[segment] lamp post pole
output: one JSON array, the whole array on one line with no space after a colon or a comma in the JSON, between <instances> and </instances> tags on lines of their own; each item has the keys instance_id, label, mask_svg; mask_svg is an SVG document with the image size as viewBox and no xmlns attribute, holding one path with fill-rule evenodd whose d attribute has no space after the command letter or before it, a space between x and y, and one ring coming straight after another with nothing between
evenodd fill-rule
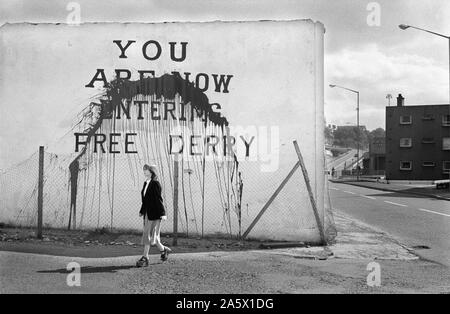
<instances>
[{"instance_id":1,"label":"lamp post pole","mask_svg":"<svg viewBox=\"0 0 450 314\"><path fill-rule=\"evenodd\" d=\"M449 50L449 104L450 102L450 36L448 36L438 33L424 29L417 27L409 25L404 24L400 24L399 27L400 29L405 30L409 28L411 28L426 32L440 37L444 38L448 40Z\"/></svg>"},{"instance_id":2,"label":"lamp post pole","mask_svg":"<svg viewBox=\"0 0 450 314\"><path fill-rule=\"evenodd\" d=\"M360 155L360 119L359 115L360 109L360 92L352 89L337 85L333 84L328 85L332 88L340 88L351 92L356 93L357 97L357 109L356 107L357 113L357 159L356 163L357 175L357 181L359 181L360 175L360 169L359 165Z\"/></svg>"},{"instance_id":3,"label":"lamp post pole","mask_svg":"<svg viewBox=\"0 0 450 314\"><path fill-rule=\"evenodd\" d=\"M360 95L358 91L357 93L357 163L356 167L357 171L357 181L359 181L360 171L359 160L361 159L359 158L360 152L360 124L359 119L360 121L359 114L359 109Z\"/></svg>"},{"instance_id":4,"label":"lamp post pole","mask_svg":"<svg viewBox=\"0 0 450 314\"><path fill-rule=\"evenodd\" d=\"M418 30L432 34L446 39L448 40L449 48L449 82L448 80L449 86L449 105L450 103L450 36L448 36L438 33L424 29L417 27L409 25L404 24L400 24L399 27L400 29L405 30L409 28L417 29ZM449 177L450 179L450 174Z\"/></svg>"}]
</instances>

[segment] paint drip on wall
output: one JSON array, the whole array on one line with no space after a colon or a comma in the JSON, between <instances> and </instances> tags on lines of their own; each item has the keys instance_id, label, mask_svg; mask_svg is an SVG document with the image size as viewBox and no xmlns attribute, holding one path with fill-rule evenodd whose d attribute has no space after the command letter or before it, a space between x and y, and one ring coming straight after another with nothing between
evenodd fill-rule
<instances>
[{"instance_id":1,"label":"paint drip on wall","mask_svg":"<svg viewBox=\"0 0 450 314\"><path fill-rule=\"evenodd\" d=\"M84 175L84 186L89 180L89 172L107 168L112 172L107 177L111 192L109 206L114 209L114 187L124 182L124 177L116 177L117 169L115 151L106 153L97 136L102 135L102 141L106 137L103 133L117 134L132 130L138 141L132 143L137 147L132 154L126 154L130 178L136 185L142 164L150 161L160 167L166 196L172 187L173 153L169 136L174 129L189 133L202 134L204 139L210 140L211 136L217 139L225 138L229 121L219 112L215 111L207 96L197 87L177 74L166 74L160 77L151 77L133 81L126 79L115 79L108 84L103 95L96 102L92 102L82 113L82 118L77 125L83 132L82 149L69 165L70 177L70 202L69 227L77 227L77 202L80 192L79 188L80 172ZM236 232L240 235L243 182L238 160L232 150L228 151L225 144L225 157L218 154L214 146L212 166L215 176L206 173L207 167L206 152L192 155L185 161L183 157L181 161L181 201L184 212L185 233L189 233L189 221L193 222L195 226L194 232L204 234L205 196L212 184L218 186L220 205L223 211L223 224L227 226L227 232L231 234L231 212L237 216L239 228ZM196 173L198 186L194 190L200 191L201 205L201 220L195 217L196 208L192 201L188 202L193 196L193 190L191 176ZM172 104L170 112L155 118L155 109L150 105L156 103ZM99 180L94 183L94 188L101 189L102 182ZM111 228L113 225L113 212L111 212ZM95 177L101 178L103 174L99 173ZM129 117L136 113L135 120ZM173 111L180 115L177 119ZM190 216L188 207L192 207ZM190 178L185 180L185 174Z\"/></svg>"}]
</instances>

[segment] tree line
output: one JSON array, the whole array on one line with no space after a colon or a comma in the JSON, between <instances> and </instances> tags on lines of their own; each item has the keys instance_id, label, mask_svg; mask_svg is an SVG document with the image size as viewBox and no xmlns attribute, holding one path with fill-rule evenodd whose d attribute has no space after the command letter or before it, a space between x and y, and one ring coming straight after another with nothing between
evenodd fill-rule
<instances>
[{"instance_id":1,"label":"tree line","mask_svg":"<svg viewBox=\"0 0 450 314\"><path fill-rule=\"evenodd\" d=\"M339 126L334 130L326 125L325 130L325 140L327 145L334 146L353 148L357 148L359 137L359 144L361 149L368 149L370 141L374 138L381 137L385 137L385 130L382 128L378 128L371 131L367 130L365 126L360 126L359 133L357 126Z\"/></svg>"}]
</instances>

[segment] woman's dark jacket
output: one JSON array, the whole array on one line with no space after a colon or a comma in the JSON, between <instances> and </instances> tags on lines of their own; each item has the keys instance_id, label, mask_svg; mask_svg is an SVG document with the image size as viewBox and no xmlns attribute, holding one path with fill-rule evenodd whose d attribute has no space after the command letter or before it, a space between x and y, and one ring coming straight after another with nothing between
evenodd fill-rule
<instances>
[{"instance_id":1,"label":"woman's dark jacket","mask_svg":"<svg viewBox=\"0 0 450 314\"><path fill-rule=\"evenodd\" d=\"M142 201L142 205L140 210L140 214L146 216L150 220L156 220L162 218L160 217L166 215L161 194L162 189L160 183L155 179L153 179L148 183L149 185L144 196L144 192L147 182L145 182L143 188L141 192Z\"/></svg>"}]
</instances>

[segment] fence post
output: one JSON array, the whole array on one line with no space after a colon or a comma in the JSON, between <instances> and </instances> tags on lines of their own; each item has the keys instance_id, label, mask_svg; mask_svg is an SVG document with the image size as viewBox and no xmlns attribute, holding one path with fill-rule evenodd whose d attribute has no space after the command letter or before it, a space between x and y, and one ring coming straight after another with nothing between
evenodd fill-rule
<instances>
[{"instance_id":1,"label":"fence post","mask_svg":"<svg viewBox=\"0 0 450 314\"><path fill-rule=\"evenodd\" d=\"M174 184L173 205L173 246L177 246L178 230L178 189L179 165L178 154L174 154Z\"/></svg>"},{"instance_id":2,"label":"fence post","mask_svg":"<svg viewBox=\"0 0 450 314\"><path fill-rule=\"evenodd\" d=\"M307 189L311 204L319 231L320 236L322 245L326 245L326 239L324 231L323 224L321 221L318 211L316 201L313 194L307 170L300 149L296 140L294 140L293 143L298 157L303 175Z\"/></svg>"},{"instance_id":3,"label":"fence post","mask_svg":"<svg viewBox=\"0 0 450 314\"><path fill-rule=\"evenodd\" d=\"M39 150L39 164L38 185L38 211L37 232L37 237L38 239L42 239L42 235L43 213L43 187L44 165L44 147L40 145Z\"/></svg>"}]
</instances>

